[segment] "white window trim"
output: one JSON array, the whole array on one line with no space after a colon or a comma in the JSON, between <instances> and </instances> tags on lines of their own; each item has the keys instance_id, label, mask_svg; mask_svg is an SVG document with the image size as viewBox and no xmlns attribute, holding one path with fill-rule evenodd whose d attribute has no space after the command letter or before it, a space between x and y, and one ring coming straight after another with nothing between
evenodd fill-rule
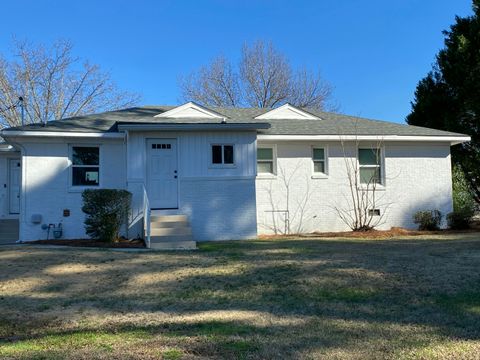
<instances>
[{"instance_id":1,"label":"white window trim","mask_svg":"<svg viewBox=\"0 0 480 360\"><path fill-rule=\"evenodd\" d=\"M385 161L385 150L384 146L359 146L357 149L357 155L356 153L357 158L358 174L358 182L361 189L373 191L372 185L368 186L365 184L361 183L360 172L361 167L369 168L373 168L378 166L376 165L360 165L359 158L359 150L364 149L370 150L375 149L380 149L380 160L381 162L379 167L380 169L381 175L380 177L381 183L377 183L375 186L375 191L381 191L385 190L386 184Z\"/></svg>"},{"instance_id":2,"label":"white window trim","mask_svg":"<svg viewBox=\"0 0 480 360\"><path fill-rule=\"evenodd\" d=\"M87 189L98 189L102 188L102 184L103 174L102 168L104 168L103 163L103 153L102 144L97 144L81 143L79 144L69 144L68 163L68 170L69 168L68 177L68 192L82 192ZM99 147L99 166L98 164L99 172L99 184L96 186L75 186L72 184L73 180L73 147Z\"/></svg>"},{"instance_id":3,"label":"white window trim","mask_svg":"<svg viewBox=\"0 0 480 360\"><path fill-rule=\"evenodd\" d=\"M311 178L314 179L327 179L329 176L329 152L328 145L314 144L312 145L311 146ZM319 172L315 172L314 161L314 149L323 149L324 151L324 164L325 172L323 173Z\"/></svg>"},{"instance_id":4,"label":"white window trim","mask_svg":"<svg viewBox=\"0 0 480 360\"><path fill-rule=\"evenodd\" d=\"M209 167L212 168L235 168L237 167L236 162L236 147L234 143L211 143L209 149L210 164ZM233 163L231 164L225 164L224 161L224 146L232 146L233 148ZM222 156L222 163L220 164L214 164L212 159L213 155L213 146L221 146L222 148L221 154Z\"/></svg>"},{"instance_id":5,"label":"white window trim","mask_svg":"<svg viewBox=\"0 0 480 360\"><path fill-rule=\"evenodd\" d=\"M257 178L262 179L276 179L277 177L277 145L275 144L262 144L258 145L257 143L257 146L255 154L255 170ZM259 147L261 149L272 149L272 163L273 161L272 167L273 173L258 173L258 161L257 156Z\"/></svg>"}]
</instances>

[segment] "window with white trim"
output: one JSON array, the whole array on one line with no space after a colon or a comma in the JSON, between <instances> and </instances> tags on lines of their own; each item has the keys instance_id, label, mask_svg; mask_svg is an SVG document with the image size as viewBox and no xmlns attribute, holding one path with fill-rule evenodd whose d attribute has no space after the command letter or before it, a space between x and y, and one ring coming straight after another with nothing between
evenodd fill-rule
<instances>
[{"instance_id":1,"label":"window with white trim","mask_svg":"<svg viewBox=\"0 0 480 360\"><path fill-rule=\"evenodd\" d=\"M212 160L212 165L234 165L234 145L228 144L216 144L211 146Z\"/></svg>"},{"instance_id":2,"label":"window with white trim","mask_svg":"<svg viewBox=\"0 0 480 360\"><path fill-rule=\"evenodd\" d=\"M326 174L327 172L326 159L326 152L324 148L314 147L312 150L313 170L314 174Z\"/></svg>"},{"instance_id":3,"label":"window with white trim","mask_svg":"<svg viewBox=\"0 0 480 360\"><path fill-rule=\"evenodd\" d=\"M71 161L72 165L71 176L72 186L99 186L100 180L100 150L98 146L71 146Z\"/></svg>"},{"instance_id":4,"label":"window with white trim","mask_svg":"<svg viewBox=\"0 0 480 360\"><path fill-rule=\"evenodd\" d=\"M257 150L257 174L275 174L274 153L274 149L271 147L258 147Z\"/></svg>"},{"instance_id":5,"label":"window with white trim","mask_svg":"<svg viewBox=\"0 0 480 360\"><path fill-rule=\"evenodd\" d=\"M359 159L360 181L361 184L382 184L382 162L381 149L377 148L359 148Z\"/></svg>"}]
</instances>

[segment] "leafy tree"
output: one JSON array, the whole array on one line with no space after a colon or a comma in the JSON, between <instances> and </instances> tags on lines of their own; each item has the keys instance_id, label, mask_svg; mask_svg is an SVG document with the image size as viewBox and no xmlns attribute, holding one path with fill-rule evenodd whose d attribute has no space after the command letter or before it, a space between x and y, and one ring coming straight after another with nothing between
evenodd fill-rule
<instances>
[{"instance_id":1,"label":"leafy tree","mask_svg":"<svg viewBox=\"0 0 480 360\"><path fill-rule=\"evenodd\" d=\"M475 203L473 193L468 183L462 170L458 166L454 166L452 172L453 207L453 212L447 214L447 221L450 228L455 229L464 229L469 228L472 217L475 211Z\"/></svg>"},{"instance_id":2,"label":"leafy tree","mask_svg":"<svg viewBox=\"0 0 480 360\"><path fill-rule=\"evenodd\" d=\"M240 61L237 68L227 59L222 56L215 58L211 63L180 79L180 86L184 101L194 100L202 105L236 107L247 106L264 108L273 107L287 103L301 107L308 107L322 110L334 107L330 104L332 87L320 77L320 73L301 68L293 69L285 56L274 48L272 44L259 41L250 46L246 44L242 49Z\"/></svg>"},{"instance_id":3,"label":"leafy tree","mask_svg":"<svg viewBox=\"0 0 480 360\"><path fill-rule=\"evenodd\" d=\"M138 95L119 90L107 72L102 71L98 66L79 59L72 54L72 44L67 41L59 41L48 47L15 41L13 45L13 51L9 56L0 53L0 127L17 126L22 124L21 111L18 99L23 96L24 102L24 115L26 124L56 120L68 117L132 106L140 100Z\"/></svg>"},{"instance_id":4,"label":"leafy tree","mask_svg":"<svg viewBox=\"0 0 480 360\"><path fill-rule=\"evenodd\" d=\"M452 173L453 206L454 211L466 214L470 217L473 216L475 208L475 204L472 192L467 181L464 174L458 166L454 166Z\"/></svg>"},{"instance_id":5,"label":"leafy tree","mask_svg":"<svg viewBox=\"0 0 480 360\"><path fill-rule=\"evenodd\" d=\"M425 126L444 130L468 134L473 138L471 142L453 147L452 152L453 161L465 172L467 180L474 194L476 202L480 202L480 63L480 0L473 0L473 15L466 17L456 17L455 22L448 31L443 32L445 36L444 47L436 56L436 61L432 70L417 86L411 112L407 117L407 124Z\"/></svg>"}]
</instances>

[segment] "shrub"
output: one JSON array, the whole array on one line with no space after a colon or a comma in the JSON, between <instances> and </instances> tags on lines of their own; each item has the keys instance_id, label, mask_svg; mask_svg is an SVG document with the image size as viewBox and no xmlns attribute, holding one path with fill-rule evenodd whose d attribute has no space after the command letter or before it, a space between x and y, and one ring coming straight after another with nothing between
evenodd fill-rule
<instances>
[{"instance_id":1,"label":"shrub","mask_svg":"<svg viewBox=\"0 0 480 360\"><path fill-rule=\"evenodd\" d=\"M468 229L470 226L470 222L472 215L472 214L467 213L463 212L459 212L453 211L455 212L448 213L446 219L447 219L448 227L451 229L455 230Z\"/></svg>"},{"instance_id":2,"label":"shrub","mask_svg":"<svg viewBox=\"0 0 480 360\"><path fill-rule=\"evenodd\" d=\"M450 228L455 229L465 229L469 227L471 218L474 214L475 208L475 202L473 194L466 179L464 173L459 166L454 166L452 173L453 204L454 211L447 215L447 221Z\"/></svg>"},{"instance_id":3,"label":"shrub","mask_svg":"<svg viewBox=\"0 0 480 360\"><path fill-rule=\"evenodd\" d=\"M125 190L106 189L83 190L82 196L83 202L82 210L86 215L85 223L86 233L94 239L106 242L111 242L115 240L119 237L119 232L122 225L126 223L130 209L131 197L131 193Z\"/></svg>"},{"instance_id":4,"label":"shrub","mask_svg":"<svg viewBox=\"0 0 480 360\"><path fill-rule=\"evenodd\" d=\"M427 230L431 231L435 230L439 230L442 218L442 213L438 210L429 210L425 211L419 211L414 214L413 219L414 223L419 225L419 230Z\"/></svg>"}]
</instances>

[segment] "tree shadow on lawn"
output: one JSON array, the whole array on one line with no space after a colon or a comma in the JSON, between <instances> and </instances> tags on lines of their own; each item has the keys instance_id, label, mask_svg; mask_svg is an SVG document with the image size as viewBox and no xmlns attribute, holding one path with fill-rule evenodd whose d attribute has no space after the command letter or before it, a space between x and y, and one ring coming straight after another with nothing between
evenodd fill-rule
<instances>
[{"instance_id":1,"label":"tree shadow on lawn","mask_svg":"<svg viewBox=\"0 0 480 360\"><path fill-rule=\"evenodd\" d=\"M265 357L274 357L275 351L306 351L310 349L358 346L358 341L386 338L391 342L402 341L401 346L417 346L439 338L478 340L480 315L480 242L473 239L463 240L381 240L371 241L349 240L248 241L204 244L199 252L143 253L123 253L68 250L23 250L16 254L0 252L1 281L5 290L0 296L0 306L7 311L0 315L0 335L18 342L22 339L40 338L53 334L64 336L78 331L63 329L61 316L80 318L94 310L99 318L132 314L132 318L124 323L87 324L77 332L142 330L152 334L180 338L201 336L204 340L188 347L201 355L215 355L222 351L233 354L263 353ZM211 314L201 321L181 321L186 316L195 316L202 313ZM264 324L243 316L243 312L258 313ZM154 318L152 325L137 324L136 314L142 319ZM229 320L220 314L236 314L234 320ZM416 330L401 334L403 328L409 329L413 326ZM19 289L8 286L18 282ZM276 350L267 351L270 343ZM155 319L159 313L167 316Z\"/></svg>"}]
</instances>

